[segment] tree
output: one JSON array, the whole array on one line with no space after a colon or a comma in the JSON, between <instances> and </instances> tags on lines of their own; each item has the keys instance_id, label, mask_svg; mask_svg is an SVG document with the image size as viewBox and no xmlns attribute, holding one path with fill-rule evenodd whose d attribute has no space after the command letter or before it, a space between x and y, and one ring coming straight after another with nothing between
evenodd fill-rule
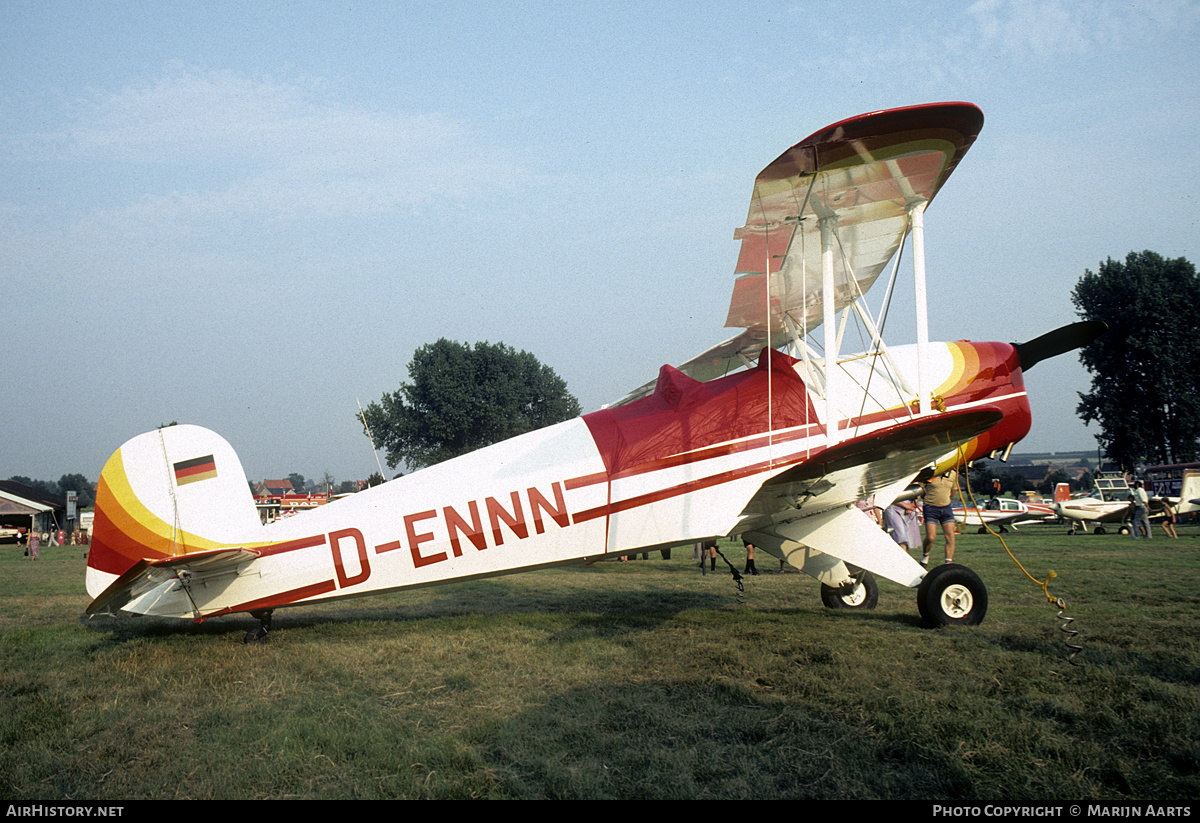
<instances>
[{"instance_id":1,"label":"tree","mask_svg":"<svg viewBox=\"0 0 1200 823\"><path fill-rule=\"evenodd\" d=\"M10 481L16 482L48 493L56 496L59 492L57 484L52 481L35 480L26 476L14 475L9 478Z\"/></svg>"},{"instance_id":2,"label":"tree","mask_svg":"<svg viewBox=\"0 0 1200 823\"><path fill-rule=\"evenodd\" d=\"M1028 480L1018 472L1010 470L1000 471L1001 467L985 460L976 463L970 470L968 475L971 492L978 498L985 499L997 494L1010 494L1018 498L1021 493L1032 488ZM998 493L995 485L998 481L1000 487Z\"/></svg>"},{"instance_id":3,"label":"tree","mask_svg":"<svg viewBox=\"0 0 1200 823\"><path fill-rule=\"evenodd\" d=\"M80 509L93 507L94 503L95 489L94 485L81 474L64 474L57 483L53 481L36 480L25 476L13 476L8 479L36 489L53 496L65 497L68 491L77 491L77 504Z\"/></svg>"},{"instance_id":4,"label":"tree","mask_svg":"<svg viewBox=\"0 0 1200 823\"><path fill-rule=\"evenodd\" d=\"M1082 319L1106 321L1109 331L1081 349L1080 360L1092 375L1092 392L1081 394L1077 412L1086 423L1098 422L1102 432L1096 437L1106 456L1128 470L1141 462L1164 464L1196 461L1200 436L1200 338L1194 321L1200 311L1200 281L1192 263L1183 258L1167 260L1154 252L1130 253L1123 264L1109 258L1095 274L1087 269L1072 293L1072 301Z\"/></svg>"},{"instance_id":5,"label":"tree","mask_svg":"<svg viewBox=\"0 0 1200 823\"><path fill-rule=\"evenodd\" d=\"M444 339L417 349L407 369L412 382L368 405L364 411L367 425L376 443L385 447L389 467L404 463L411 468L425 467L579 415L581 405L567 390L566 384L551 368L540 363L532 354L501 344L477 343L473 347Z\"/></svg>"},{"instance_id":6,"label":"tree","mask_svg":"<svg viewBox=\"0 0 1200 823\"><path fill-rule=\"evenodd\" d=\"M303 475L298 473L290 473L287 478L291 484L293 489L296 493L304 493L307 483L307 482Z\"/></svg>"},{"instance_id":7,"label":"tree","mask_svg":"<svg viewBox=\"0 0 1200 823\"><path fill-rule=\"evenodd\" d=\"M81 474L63 474L58 483L59 493L65 496L67 492L74 490L77 494L77 504L80 509L93 507L95 500L95 494L94 485Z\"/></svg>"},{"instance_id":8,"label":"tree","mask_svg":"<svg viewBox=\"0 0 1200 823\"><path fill-rule=\"evenodd\" d=\"M1035 486L1036 490L1045 497L1053 497L1059 483L1068 483L1069 486L1072 485L1071 477L1064 471L1060 469L1052 469L1047 473L1046 477Z\"/></svg>"}]
</instances>

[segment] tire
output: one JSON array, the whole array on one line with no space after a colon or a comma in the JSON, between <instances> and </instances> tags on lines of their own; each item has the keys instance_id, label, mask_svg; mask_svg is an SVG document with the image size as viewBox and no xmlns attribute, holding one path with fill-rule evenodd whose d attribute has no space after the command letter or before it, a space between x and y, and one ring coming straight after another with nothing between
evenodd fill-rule
<instances>
[{"instance_id":1,"label":"tire","mask_svg":"<svg viewBox=\"0 0 1200 823\"><path fill-rule=\"evenodd\" d=\"M821 584L821 598L824 605L828 608L834 609L867 610L874 609L878 601L878 586L872 574L868 571L861 571L855 575L856 583L850 591Z\"/></svg>"},{"instance_id":2,"label":"tire","mask_svg":"<svg viewBox=\"0 0 1200 823\"><path fill-rule=\"evenodd\" d=\"M926 625L932 627L955 625L979 625L987 612L988 601L986 588L980 578L967 567L956 564L946 564L936 568L927 574L918 588L917 597L919 611Z\"/></svg>"},{"instance_id":3,"label":"tire","mask_svg":"<svg viewBox=\"0 0 1200 823\"><path fill-rule=\"evenodd\" d=\"M1095 534L1100 535L1106 534L1106 529L1101 525L1097 525L1094 531Z\"/></svg>"},{"instance_id":4,"label":"tire","mask_svg":"<svg viewBox=\"0 0 1200 823\"><path fill-rule=\"evenodd\" d=\"M267 642L268 632L261 627L258 627L246 633L243 642L246 644L259 644Z\"/></svg>"}]
</instances>

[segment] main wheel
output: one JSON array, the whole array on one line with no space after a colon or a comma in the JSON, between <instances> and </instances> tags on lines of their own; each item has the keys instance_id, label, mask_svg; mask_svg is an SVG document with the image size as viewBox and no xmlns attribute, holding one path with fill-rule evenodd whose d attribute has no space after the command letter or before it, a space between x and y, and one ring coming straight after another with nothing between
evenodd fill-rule
<instances>
[{"instance_id":1,"label":"main wheel","mask_svg":"<svg viewBox=\"0 0 1200 823\"><path fill-rule=\"evenodd\" d=\"M933 627L951 625L977 625L981 623L986 613L988 603L986 587L978 576L967 567L956 564L946 564L936 568L927 574L918 588L917 596L919 611L926 625Z\"/></svg>"},{"instance_id":2,"label":"main wheel","mask_svg":"<svg viewBox=\"0 0 1200 823\"><path fill-rule=\"evenodd\" d=\"M821 598L824 605L829 608L838 609L858 609L863 610L874 609L878 600L878 586L871 573L865 570L856 574L853 586L839 587L831 587L825 584L821 584Z\"/></svg>"}]
</instances>

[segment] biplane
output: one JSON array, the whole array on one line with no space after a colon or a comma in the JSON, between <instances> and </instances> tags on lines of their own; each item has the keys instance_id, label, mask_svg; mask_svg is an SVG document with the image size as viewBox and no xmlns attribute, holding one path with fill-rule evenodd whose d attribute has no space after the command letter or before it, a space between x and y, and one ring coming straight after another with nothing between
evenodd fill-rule
<instances>
[{"instance_id":1,"label":"biplane","mask_svg":"<svg viewBox=\"0 0 1200 823\"><path fill-rule=\"evenodd\" d=\"M179 424L134 437L112 456L101 473L87 573L90 614L120 611L197 620L246 611L261 622L247 640L264 637L277 608L611 558L724 536L744 539L818 580L827 606L867 609L875 604L876 575L917 590L918 608L928 624L975 624L986 613L986 589L973 571L953 563L927 572L854 504L872 495L883 506L922 477L974 458L1005 452L1028 432L1031 416L1021 373L1039 361L1087 343L1099 332L1095 324L1073 324L1027 343L929 341L925 303L924 212L971 146L984 123L980 109L968 103L941 103L874 112L835 123L792 146L755 179L746 224L734 232L740 246L726 326L737 334L684 364L671 366L609 407L478 450L267 526L261 523L236 453L224 439L204 428ZM886 346L880 331L907 239L911 238L917 343ZM864 296L886 274L885 303L873 314ZM846 330L858 329L864 352L841 354Z\"/></svg>"}]
</instances>

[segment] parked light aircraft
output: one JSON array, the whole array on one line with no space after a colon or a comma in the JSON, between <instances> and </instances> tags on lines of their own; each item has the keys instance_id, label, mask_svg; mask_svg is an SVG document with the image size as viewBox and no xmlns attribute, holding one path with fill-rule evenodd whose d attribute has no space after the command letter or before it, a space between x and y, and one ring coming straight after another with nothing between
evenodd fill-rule
<instances>
[{"instance_id":1,"label":"parked light aircraft","mask_svg":"<svg viewBox=\"0 0 1200 823\"><path fill-rule=\"evenodd\" d=\"M1155 500L1164 500L1170 503L1176 515L1184 514L1200 510L1200 463L1148 466L1143 472L1153 504Z\"/></svg>"},{"instance_id":2,"label":"parked light aircraft","mask_svg":"<svg viewBox=\"0 0 1200 823\"><path fill-rule=\"evenodd\" d=\"M963 526L978 526L978 533L984 533L989 529L1003 533L1009 525L1015 529L1018 523L1042 521L1048 517L1052 518L1057 516L1046 507L1039 508L1019 500L1008 498L990 498L981 506L971 506L955 507L954 514L959 524Z\"/></svg>"},{"instance_id":3,"label":"parked light aircraft","mask_svg":"<svg viewBox=\"0 0 1200 823\"><path fill-rule=\"evenodd\" d=\"M1101 474L1095 480L1096 488L1093 494L1080 497L1071 497L1068 483L1058 483L1055 494L1055 509L1059 516L1070 521L1072 525L1068 533L1074 535L1080 529L1087 533L1089 524L1094 526L1095 534L1106 534L1106 526L1118 524L1120 533L1128 533L1128 527L1124 525L1131 515L1131 506L1129 500L1129 487L1123 474Z\"/></svg>"},{"instance_id":4,"label":"parked light aircraft","mask_svg":"<svg viewBox=\"0 0 1200 823\"><path fill-rule=\"evenodd\" d=\"M664 365L655 379L608 408L499 443L267 526L259 521L239 459L226 441L204 428L178 424L129 440L108 461L98 486L95 528L87 567L88 613L121 611L199 620L248 611L262 623L247 639L264 637L275 608L602 559L723 536L742 537L820 581L830 604L849 608L874 604L875 574L918 590L918 607L928 623L978 623L986 609L986 588L969 568L949 564L927 572L853 504L870 496L889 502L916 480L958 463L1005 450L1027 433L1031 416L1021 373L1040 360L1083 345L1100 332L1097 324L1074 324L1023 344L929 341L925 311L924 212L982 129L983 114L972 104L948 102L859 115L821 130L781 154L755 180L747 222L734 235L741 243L727 325L737 335L677 368ZM889 349L863 297L894 259L885 296L890 298L904 239L912 236L917 343ZM867 352L841 356L842 338L852 320L863 331Z\"/></svg>"}]
</instances>

